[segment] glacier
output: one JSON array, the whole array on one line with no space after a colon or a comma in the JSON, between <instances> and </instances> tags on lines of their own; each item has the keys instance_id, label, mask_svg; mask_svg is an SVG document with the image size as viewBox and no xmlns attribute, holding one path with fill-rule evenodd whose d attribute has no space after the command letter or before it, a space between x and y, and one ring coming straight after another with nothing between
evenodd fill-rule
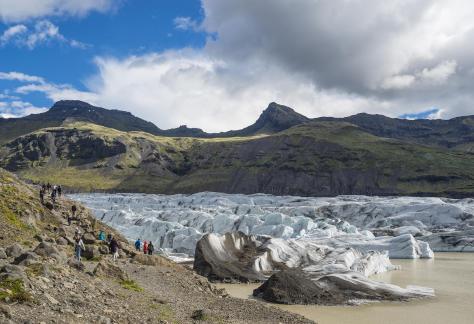
<instances>
[{"instance_id":1,"label":"glacier","mask_svg":"<svg viewBox=\"0 0 474 324\"><path fill-rule=\"evenodd\" d=\"M131 240L139 238L151 241L165 252L180 256L193 256L197 241L206 233L223 234L236 231L251 235L265 235L276 238L287 239L302 239L334 247L350 246L363 251L388 251L390 258L433 258L433 251L474 251L474 199L452 199L442 198L343 196L324 198L315 197L275 196L264 194L256 194L250 195L203 192L194 194L161 195L149 194L114 194L88 193L69 195L74 199L83 203L91 209L96 217L119 230Z\"/></svg>"}]
</instances>

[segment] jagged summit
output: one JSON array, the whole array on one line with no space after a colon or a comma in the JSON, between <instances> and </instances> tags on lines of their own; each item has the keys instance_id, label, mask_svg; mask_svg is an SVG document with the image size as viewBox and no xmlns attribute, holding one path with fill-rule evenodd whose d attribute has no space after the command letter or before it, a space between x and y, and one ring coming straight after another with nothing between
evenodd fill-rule
<instances>
[{"instance_id":1,"label":"jagged summit","mask_svg":"<svg viewBox=\"0 0 474 324\"><path fill-rule=\"evenodd\" d=\"M246 136L258 134L272 134L309 121L310 119L296 112L296 111L289 107L272 102L268 106L261 114L255 123L243 129L239 130L222 133L226 136Z\"/></svg>"},{"instance_id":2,"label":"jagged summit","mask_svg":"<svg viewBox=\"0 0 474 324\"><path fill-rule=\"evenodd\" d=\"M296 111L289 107L272 102L269 105L266 110L263 111L256 123L256 125L260 126L263 128L268 128L274 131L280 131L296 125L310 121L310 119L305 116L298 113Z\"/></svg>"}]
</instances>

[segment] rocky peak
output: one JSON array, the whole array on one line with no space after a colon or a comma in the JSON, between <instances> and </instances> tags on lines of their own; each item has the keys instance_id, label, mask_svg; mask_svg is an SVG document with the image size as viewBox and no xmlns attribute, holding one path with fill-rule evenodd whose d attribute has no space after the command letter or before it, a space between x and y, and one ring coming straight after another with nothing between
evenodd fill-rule
<instances>
[{"instance_id":1,"label":"rocky peak","mask_svg":"<svg viewBox=\"0 0 474 324\"><path fill-rule=\"evenodd\" d=\"M262 113L256 122L253 126L258 129L259 132L276 132L284 130L290 127L294 126L310 121L310 119L296 112L296 111L289 107L272 102Z\"/></svg>"}]
</instances>

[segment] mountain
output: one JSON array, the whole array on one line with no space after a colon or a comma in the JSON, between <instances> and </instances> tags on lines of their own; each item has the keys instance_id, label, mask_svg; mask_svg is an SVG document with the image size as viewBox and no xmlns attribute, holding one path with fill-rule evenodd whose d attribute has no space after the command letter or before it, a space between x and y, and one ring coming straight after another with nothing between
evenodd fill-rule
<instances>
[{"instance_id":1,"label":"mountain","mask_svg":"<svg viewBox=\"0 0 474 324\"><path fill-rule=\"evenodd\" d=\"M66 121L85 121L124 131L142 131L154 134L158 134L161 130L152 123L134 116L128 112L117 110L109 110L104 108L96 107L84 102L76 100L65 100L56 102L47 112L31 115L21 118L4 119L0 118L0 144L20 136L42 128L59 126Z\"/></svg>"},{"instance_id":2,"label":"mountain","mask_svg":"<svg viewBox=\"0 0 474 324\"><path fill-rule=\"evenodd\" d=\"M85 191L114 191L168 193L187 193L203 191L213 191L233 193L250 193L261 192L279 195L330 196L345 194L386 195L407 195L463 197L471 196L474 191L474 154L466 152L426 146L373 135L350 123L335 121L312 121L269 135L262 134L244 137L214 138L174 138L154 135L143 132L126 132L85 122L70 123L59 127L45 128L18 138L4 145L0 150L0 166L12 171L31 181L60 183L71 189Z\"/></svg>"},{"instance_id":3,"label":"mountain","mask_svg":"<svg viewBox=\"0 0 474 324\"><path fill-rule=\"evenodd\" d=\"M184 125L174 129L162 130L152 123L137 117L128 112L117 110L111 110L91 105L85 102L74 100L63 100L57 102L47 111L43 113L30 115L25 117L6 119L0 118L0 144L5 143L20 136L27 134L46 127L57 127L66 122L82 121L88 122L122 131L140 131L152 134L173 137L199 137L203 138L245 136L249 136L261 133L274 133L298 124L309 121L309 119L288 107L272 103L268 107L254 124L241 130L230 131L219 133L207 133L198 128L189 128Z\"/></svg>"},{"instance_id":4,"label":"mountain","mask_svg":"<svg viewBox=\"0 0 474 324\"><path fill-rule=\"evenodd\" d=\"M262 113L255 123L243 129L213 134L206 133L200 129L183 126L166 131L127 112L96 107L80 101L59 101L46 113L10 120L0 120L0 166L33 181L48 181L61 183L73 190L92 191L122 191L168 193L211 191L235 193L249 193L262 192L280 195L330 196L344 194L389 195L428 195L458 197L471 196L474 191L473 116L460 117L449 120L405 120L376 115L360 114L344 118L319 118L311 120L288 107L272 103Z\"/></svg>"},{"instance_id":5,"label":"mountain","mask_svg":"<svg viewBox=\"0 0 474 324\"><path fill-rule=\"evenodd\" d=\"M353 116L342 118L337 118L325 117L315 119L321 121L344 121L358 126L365 131L377 136L398 139L424 145L449 148L474 152L474 116L467 116L459 117L448 120L430 120L426 119L410 120L405 119L391 118L381 115L373 115L362 113Z\"/></svg>"}]
</instances>

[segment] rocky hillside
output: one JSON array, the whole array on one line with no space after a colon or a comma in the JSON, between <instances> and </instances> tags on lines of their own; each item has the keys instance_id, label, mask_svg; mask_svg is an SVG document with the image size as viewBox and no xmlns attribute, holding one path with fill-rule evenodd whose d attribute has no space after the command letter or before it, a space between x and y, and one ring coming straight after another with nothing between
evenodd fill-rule
<instances>
[{"instance_id":1,"label":"rocky hillside","mask_svg":"<svg viewBox=\"0 0 474 324\"><path fill-rule=\"evenodd\" d=\"M474 189L474 155L467 152L430 147L372 135L352 124L341 122L308 122L271 135L205 139L193 138L173 138L153 135L142 132L124 132L88 123L74 122L59 127L47 128L25 135L7 143L0 148L0 166L36 182L52 181L63 184L71 189L85 191L116 191L170 193L186 193L204 191L213 191L233 193L249 193L262 192L280 195L329 196L344 194L389 195L426 195L460 197L471 196Z\"/></svg>"},{"instance_id":2,"label":"rocky hillside","mask_svg":"<svg viewBox=\"0 0 474 324\"><path fill-rule=\"evenodd\" d=\"M36 195L36 188L24 184L13 175L0 169L0 322L5 323L191 323L199 322L212 323L311 323L303 318L260 303L228 297L224 290L217 289L206 280L188 269L159 256L136 254L126 240L112 229L93 218L87 209L79 205L77 216L71 226L66 225L65 216L69 211L73 202L63 198L53 207L49 201L42 205ZM99 229L112 234L118 239L121 247L119 259L113 263L106 244L96 239ZM81 264L73 259L72 237L76 229L81 230L86 247Z\"/></svg>"}]
</instances>

